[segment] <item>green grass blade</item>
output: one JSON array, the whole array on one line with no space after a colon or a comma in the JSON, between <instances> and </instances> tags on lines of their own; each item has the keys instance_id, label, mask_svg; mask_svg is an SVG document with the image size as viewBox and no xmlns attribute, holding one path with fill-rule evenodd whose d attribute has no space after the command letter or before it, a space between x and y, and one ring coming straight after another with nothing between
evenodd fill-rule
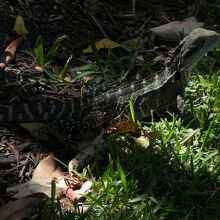
<instances>
[{"instance_id":1,"label":"green grass blade","mask_svg":"<svg viewBox=\"0 0 220 220\"><path fill-rule=\"evenodd\" d=\"M55 206L56 192L56 184L55 180L52 180L51 185L51 209L52 219L55 219L56 214L55 213Z\"/></svg>"},{"instance_id":2,"label":"green grass blade","mask_svg":"<svg viewBox=\"0 0 220 220\"><path fill-rule=\"evenodd\" d=\"M82 180L83 180L83 176L75 170L71 169L72 172L76 175ZM64 163L60 160L57 158L55 157L53 158L64 166L68 168L70 167Z\"/></svg>"},{"instance_id":3,"label":"green grass blade","mask_svg":"<svg viewBox=\"0 0 220 220\"><path fill-rule=\"evenodd\" d=\"M123 188L126 193L128 189L127 190L127 185L126 176L121 165L120 164L118 159L116 162L116 164L117 170L120 176Z\"/></svg>"},{"instance_id":4,"label":"green grass blade","mask_svg":"<svg viewBox=\"0 0 220 220\"><path fill-rule=\"evenodd\" d=\"M133 105L133 101L131 100L129 100L129 105L131 116L133 122L135 123L135 113Z\"/></svg>"},{"instance_id":5,"label":"green grass blade","mask_svg":"<svg viewBox=\"0 0 220 220\"><path fill-rule=\"evenodd\" d=\"M45 61L46 63L51 61L53 57L56 53L59 47L61 42L65 37L66 36L61 36L57 38L52 45L49 50L45 59Z\"/></svg>"},{"instance_id":6,"label":"green grass blade","mask_svg":"<svg viewBox=\"0 0 220 220\"><path fill-rule=\"evenodd\" d=\"M72 58L72 56L70 56L64 66L61 71L61 78L64 79L67 75L68 70L69 72L69 66L70 68L69 63Z\"/></svg>"},{"instance_id":7,"label":"green grass blade","mask_svg":"<svg viewBox=\"0 0 220 220\"><path fill-rule=\"evenodd\" d=\"M60 83L64 82L59 78L51 71L50 71L44 67L42 67L42 68L47 75L50 79L57 83L59 82Z\"/></svg>"},{"instance_id":8,"label":"green grass blade","mask_svg":"<svg viewBox=\"0 0 220 220\"><path fill-rule=\"evenodd\" d=\"M36 60L39 66L43 67L45 63L44 56L44 48L42 38L43 37L39 36L36 41L34 48L34 54L36 58Z\"/></svg>"}]
</instances>

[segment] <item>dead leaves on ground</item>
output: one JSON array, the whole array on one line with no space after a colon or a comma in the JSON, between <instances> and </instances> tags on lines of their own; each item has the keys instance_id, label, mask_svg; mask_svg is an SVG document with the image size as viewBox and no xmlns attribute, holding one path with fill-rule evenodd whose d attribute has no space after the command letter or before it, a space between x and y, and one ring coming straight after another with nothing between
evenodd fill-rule
<instances>
[{"instance_id":1,"label":"dead leaves on ground","mask_svg":"<svg viewBox=\"0 0 220 220\"><path fill-rule=\"evenodd\" d=\"M17 33L19 36L24 36L29 33L25 26L23 17L22 17L18 15L15 20L14 27L13 26L13 31Z\"/></svg>"},{"instance_id":2,"label":"dead leaves on ground","mask_svg":"<svg viewBox=\"0 0 220 220\"><path fill-rule=\"evenodd\" d=\"M16 52L19 46L22 42L24 40L24 36L29 33L26 28L24 22L23 18L21 16L17 16L15 20L14 27L13 26L13 31L17 33L20 37L19 37L11 42L0 56L0 70L5 68L14 58Z\"/></svg>"},{"instance_id":3,"label":"dead leaves on ground","mask_svg":"<svg viewBox=\"0 0 220 220\"><path fill-rule=\"evenodd\" d=\"M32 179L28 182L21 184L15 185L17 186L8 187L7 191L9 194L13 194L13 197L19 199L37 193L42 193L46 195L50 198L51 196L51 185L54 180L56 184L56 194L58 198L62 198L62 197L66 196L72 200L81 198L79 194L83 194L87 191L92 187L92 184L86 183L86 185L90 187L88 190L82 182L80 178L76 176L72 176L71 174L66 174L61 170L60 165L55 159L52 153L50 155L43 159L38 165L33 174Z\"/></svg>"},{"instance_id":4,"label":"dead leaves on ground","mask_svg":"<svg viewBox=\"0 0 220 220\"><path fill-rule=\"evenodd\" d=\"M109 135L115 134L119 135L123 135L128 134L129 136L129 138L133 139L135 143L139 146L144 149L146 149L157 139L159 139L160 135L161 134L157 131L148 131L147 133L143 134L138 124L133 122L129 122L128 120L123 120L112 124L107 128L106 133Z\"/></svg>"},{"instance_id":5,"label":"dead leaves on ground","mask_svg":"<svg viewBox=\"0 0 220 220\"><path fill-rule=\"evenodd\" d=\"M17 38L16 40L12 41L4 51L3 54L0 55L0 70L5 68L14 58L14 56L18 47L22 42L24 39L23 35L22 37Z\"/></svg>"},{"instance_id":6,"label":"dead leaves on ground","mask_svg":"<svg viewBox=\"0 0 220 220\"><path fill-rule=\"evenodd\" d=\"M107 128L106 133L109 134L115 133L123 135L123 134L127 134L126 133L131 135L132 136L136 137L140 137L141 133L141 131L137 124L132 122L130 122L127 120L122 120L112 124Z\"/></svg>"},{"instance_id":7,"label":"dead leaves on ground","mask_svg":"<svg viewBox=\"0 0 220 220\"><path fill-rule=\"evenodd\" d=\"M1 220L18 219L36 219L33 217L38 217L39 211L48 200L48 197L44 194L40 193L38 194L33 194L33 195L22 198L15 201L12 201L8 203L1 207L0 206Z\"/></svg>"},{"instance_id":8,"label":"dead leaves on ground","mask_svg":"<svg viewBox=\"0 0 220 220\"><path fill-rule=\"evenodd\" d=\"M117 46L121 45L109 39L105 38L106 39L103 39L95 43L95 45L98 52L100 49L109 48L113 49L114 48L119 47ZM84 52L82 53L92 53L93 51L92 52L92 47L90 46L82 51Z\"/></svg>"},{"instance_id":9,"label":"dead leaves on ground","mask_svg":"<svg viewBox=\"0 0 220 220\"><path fill-rule=\"evenodd\" d=\"M102 49L112 49L120 47L125 49L129 51L136 48L140 49L144 44L143 40L139 39L139 38L127 40L123 41L119 43L116 42L111 40L112 39L105 38L103 39L98 41L94 43L95 46L98 52L99 51ZM83 53L93 53L94 51L93 52L92 48L90 44L86 49L83 50Z\"/></svg>"},{"instance_id":10,"label":"dead leaves on ground","mask_svg":"<svg viewBox=\"0 0 220 220\"><path fill-rule=\"evenodd\" d=\"M172 41L179 41L182 33L183 36L187 35L195 29L198 28L202 27L204 23L202 22L198 22L196 18L194 17L189 17L182 21L172 21L160 26L154 27L150 29L155 35L165 40ZM124 41L120 43L118 43L107 38L104 38L94 43L97 50L98 51L102 49L113 49L119 47L125 47L128 49L134 49L132 48L143 46L144 42L137 42L141 40L139 39L132 39ZM84 48L83 53L93 53L92 46L87 46L89 47L85 49Z\"/></svg>"},{"instance_id":11,"label":"dead leaves on ground","mask_svg":"<svg viewBox=\"0 0 220 220\"><path fill-rule=\"evenodd\" d=\"M181 39L181 38L190 33L195 29L198 28L202 27L204 23L202 22L198 22L196 18L194 17L186 18L186 19L182 21L173 21L163 25L149 29L156 35L165 40L176 41L182 40Z\"/></svg>"},{"instance_id":12,"label":"dead leaves on ground","mask_svg":"<svg viewBox=\"0 0 220 220\"><path fill-rule=\"evenodd\" d=\"M52 153L39 163L33 174L32 179L28 182L7 188L7 193L12 195L12 197L17 199L16 201L10 202L4 205L0 209L0 211L4 218L1 219L7 219L12 216L17 215L19 219L26 218L31 216L45 204L45 201L50 201L50 198L52 198L52 187L55 183L55 198L59 199L61 203L63 198L67 197L72 201L78 201L82 199L85 195L91 192L92 185L93 185L91 181L86 181L84 184L79 177L64 173L61 169L58 161L54 157ZM9 206L11 210L6 210Z\"/></svg>"}]
</instances>

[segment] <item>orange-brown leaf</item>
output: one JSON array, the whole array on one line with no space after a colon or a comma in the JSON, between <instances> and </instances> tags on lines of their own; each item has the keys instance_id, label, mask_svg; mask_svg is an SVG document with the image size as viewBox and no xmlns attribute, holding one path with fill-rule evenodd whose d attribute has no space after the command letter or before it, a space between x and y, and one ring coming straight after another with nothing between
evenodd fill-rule
<instances>
[{"instance_id":1,"label":"orange-brown leaf","mask_svg":"<svg viewBox=\"0 0 220 220\"><path fill-rule=\"evenodd\" d=\"M141 136L140 135L140 130L137 124L132 122L130 122L126 120L123 120L118 122L114 124L113 124L108 128L107 133L111 133L114 132L118 134L123 134L127 133L135 137Z\"/></svg>"},{"instance_id":2,"label":"orange-brown leaf","mask_svg":"<svg viewBox=\"0 0 220 220\"><path fill-rule=\"evenodd\" d=\"M0 69L1 69L5 68L8 64L10 62L14 59L14 56L18 47L21 43L23 41L24 37L23 36L16 39L17 40L12 41L4 51L3 54L0 55Z\"/></svg>"}]
</instances>

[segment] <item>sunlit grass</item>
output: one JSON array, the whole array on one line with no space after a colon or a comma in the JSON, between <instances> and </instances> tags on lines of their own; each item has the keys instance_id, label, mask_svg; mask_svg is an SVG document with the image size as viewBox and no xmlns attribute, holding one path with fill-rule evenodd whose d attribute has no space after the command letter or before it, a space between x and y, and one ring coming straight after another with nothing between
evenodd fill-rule
<instances>
[{"instance_id":1,"label":"sunlit grass","mask_svg":"<svg viewBox=\"0 0 220 220\"><path fill-rule=\"evenodd\" d=\"M158 122L149 123L148 129L159 134L157 138L150 145L146 150L139 146L128 136L114 135L108 139L109 153L108 161L106 167L99 167L100 176L93 177L90 171L88 177L94 182L92 194L86 196L85 204L89 207L85 210L74 214L62 214L62 219L147 219L151 220L158 219L190 219L219 219L220 217L220 147L220 78L217 64L213 65L213 58L207 63L203 73L200 65L194 69L192 78L186 90L187 103L193 114L193 121L188 124L182 119L172 113L170 119L165 118ZM132 120L135 122L135 113L130 102ZM141 129L145 130L144 125Z\"/></svg>"},{"instance_id":2,"label":"sunlit grass","mask_svg":"<svg viewBox=\"0 0 220 220\"><path fill-rule=\"evenodd\" d=\"M159 122L152 124L152 129L160 132L160 137L146 150L142 149L130 140L126 138L113 137L109 141L111 156L109 160L109 164L104 173L96 182L93 193L87 198L92 204L85 214L87 218L98 219L218 219L220 216L219 210L220 194L220 156L219 152L220 148L220 136L219 131L220 115L219 111L220 83L219 71L212 71L211 76L199 75L198 69L195 69L193 78L187 90L187 97L191 97L193 110L194 120L189 126L185 126L182 120L173 114L172 120L164 119ZM117 164L121 163L120 168ZM122 172L123 167L123 175L119 174Z\"/></svg>"}]
</instances>

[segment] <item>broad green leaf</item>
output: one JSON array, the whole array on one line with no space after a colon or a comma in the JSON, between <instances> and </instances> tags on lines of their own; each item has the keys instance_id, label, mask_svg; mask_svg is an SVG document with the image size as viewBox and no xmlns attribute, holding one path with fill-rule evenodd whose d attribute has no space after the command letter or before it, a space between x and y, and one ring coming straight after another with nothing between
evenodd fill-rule
<instances>
[{"instance_id":1,"label":"broad green leaf","mask_svg":"<svg viewBox=\"0 0 220 220\"><path fill-rule=\"evenodd\" d=\"M123 188L126 193L127 191L127 183L125 174L119 162L119 160L116 161L117 170L119 173L122 183Z\"/></svg>"},{"instance_id":2,"label":"broad green leaf","mask_svg":"<svg viewBox=\"0 0 220 220\"><path fill-rule=\"evenodd\" d=\"M44 48L42 38L43 37L39 36L36 41L34 48L34 54L36 58L36 60L39 66L43 67L45 63L44 56Z\"/></svg>"},{"instance_id":3,"label":"broad green leaf","mask_svg":"<svg viewBox=\"0 0 220 220\"><path fill-rule=\"evenodd\" d=\"M66 36L61 36L57 38L52 45L49 50L47 55L45 59L45 62L49 62L51 61L53 57L56 53L59 47L61 42L65 37Z\"/></svg>"},{"instance_id":4,"label":"broad green leaf","mask_svg":"<svg viewBox=\"0 0 220 220\"><path fill-rule=\"evenodd\" d=\"M129 100L129 104L131 116L133 122L135 123L135 114L132 100Z\"/></svg>"}]
</instances>

